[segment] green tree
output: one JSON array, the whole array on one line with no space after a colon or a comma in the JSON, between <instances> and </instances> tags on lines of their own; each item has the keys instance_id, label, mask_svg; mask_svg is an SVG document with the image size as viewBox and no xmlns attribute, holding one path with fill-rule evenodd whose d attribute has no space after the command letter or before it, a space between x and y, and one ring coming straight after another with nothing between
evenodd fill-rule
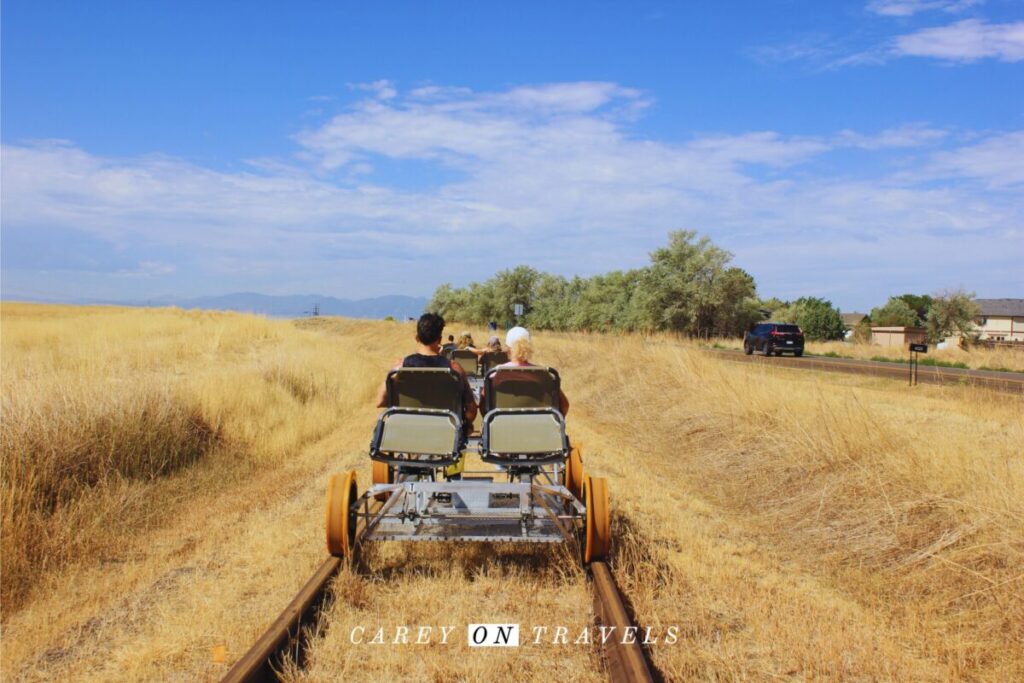
<instances>
[{"instance_id":1,"label":"green tree","mask_svg":"<svg viewBox=\"0 0 1024 683\"><path fill-rule=\"evenodd\" d=\"M896 298L905 302L910 308L914 310L917 316L917 326L923 326L926 324L928 313L933 303L933 297L926 295L905 294Z\"/></svg>"},{"instance_id":2,"label":"green tree","mask_svg":"<svg viewBox=\"0 0 1024 683\"><path fill-rule=\"evenodd\" d=\"M786 302L782 306L772 309L769 317L770 321L798 324L800 312L795 303L790 303Z\"/></svg>"},{"instance_id":3,"label":"green tree","mask_svg":"<svg viewBox=\"0 0 1024 683\"><path fill-rule=\"evenodd\" d=\"M675 231L669 234L669 245L651 253L652 264L643 272L638 293L636 322L641 329L673 330L692 335L705 335L710 333L716 298L715 280L724 270L732 254L717 247L705 236L698 239L694 231Z\"/></svg>"},{"instance_id":4,"label":"green tree","mask_svg":"<svg viewBox=\"0 0 1024 683\"><path fill-rule=\"evenodd\" d=\"M490 281L492 289L494 316L488 319L497 320L508 320L512 318L514 309L514 304L519 303L523 305L524 316L529 316L532 309L535 296L535 288L540 276L536 270L527 266L521 265L513 269L500 271Z\"/></svg>"},{"instance_id":5,"label":"green tree","mask_svg":"<svg viewBox=\"0 0 1024 683\"><path fill-rule=\"evenodd\" d=\"M803 297L792 303L795 310L794 322L800 326L808 340L835 340L844 338L845 328L839 311L832 305L830 301L814 297Z\"/></svg>"},{"instance_id":6,"label":"green tree","mask_svg":"<svg viewBox=\"0 0 1024 683\"><path fill-rule=\"evenodd\" d=\"M468 286L466 311L464 316L457 318L469 323L484 324L491 320L508 320L511 316L510 312L501 310L501 306L496 291L496 283L493 278L482 283L473 282Z\"/></svg>"},{"instance_id":7,"label":"green tree","mask_svg":"<svg viewBox=\"0 0 1024 683\"><path fill-rule=\"evenodd\" d=\"M465 319L468 307L468 292L463 289L455 289L448 283L444 283L437 288L427 306L427 311L438 313L447 319L454 320Z\"/></svg>"},{"instance_id":8,"label":"green tree","mask_svg":"<svg viewBox=\"0 0 1024 683\"><path fill-rule=\"evenodd\" d=\"M902 298L894 298L889 299L885 305L871 310L870 317L874 324L878 326L890 326L913 327L918 325L918 312Z\"/></svg>"},{"instance_id":9,"label":"green tree","mask_svg":"<svg viewBox=\"0 0 1024 683\"><path fill-rule=\"evenodd\" d=\"M640 271L612 271L612 272L588 278L576 306L573 325L574 329L604 331L637 329L634 319L633 296L638 286L641 275Z\"/></svg>"},{"instance_id":10,"label":"green tree","mask_svg":"<svg viewBox=\"0 0 1024 683\"><path fill-rule=\"evenodd\" d=\"M539 329L551 329L560 330L569 328L571 319L571 297L569 283L564 277L549 274L541 273L538 278L535 285L531 310L527 318L527 325Z\"/></svg>"},{"instance_id":11,"label":"green tree","mask_svg":"<svg viewBox=\"0 0 1024 683\"><path fill-rule=\"evenodd\" d=\"M784 302L776 297L770 297L772 298L758 300L758 307L762 314L762 319L776 319L775 315L775 311L785 308L788 304Z\"/></svg>"},{"instance_id":12,"label":"green tree","mask_svg":"<svg viewBox=\"0 0 1024 683\"><path fill-rule=\"evenodd\" d=\"M941 293L934 298L927 319L927 327L929 339L934 342L939 342L953 334L967 338L975 335L975 318L980 317L980 309L974 301L974 293L958 289Z\"/></svg>"},{"instance_id":13,"label":"green tree","mask_svg":"<svg viewBox=\"0 0 1024 683\"><path fill-rule=\"evenodd\" d=\"M742 336L752 324L761 320L762 316L759 303L756 297L756 287L753 277L743 269L732 267L727 269L715 280L716 298L715 309L711 318L712 334L719 336Z\"/></svg>"}]
</instances>

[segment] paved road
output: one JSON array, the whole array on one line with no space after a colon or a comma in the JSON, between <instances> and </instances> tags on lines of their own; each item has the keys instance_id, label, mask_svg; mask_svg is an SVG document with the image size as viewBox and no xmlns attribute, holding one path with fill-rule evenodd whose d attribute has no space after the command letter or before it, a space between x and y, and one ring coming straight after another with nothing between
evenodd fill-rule
<instances>
[{"instance_id":1,"label":"paved road","mask_svg":"<svg viewBox=\"0 0 1024 683\"><path fill-rule=\"evenodd\" d=\"M777 356L765 357L757 355L748 356L739 350L708 350L713 354L729 361L761 363L799 368L879 376L908 381L908 364L815 356L805 356L798 358L787 356ZM969 384L1014 393L1024 393L1024 373L961 369L920 365L917 380L922 383L940 384Z\"/></svg>"}]
</instances>

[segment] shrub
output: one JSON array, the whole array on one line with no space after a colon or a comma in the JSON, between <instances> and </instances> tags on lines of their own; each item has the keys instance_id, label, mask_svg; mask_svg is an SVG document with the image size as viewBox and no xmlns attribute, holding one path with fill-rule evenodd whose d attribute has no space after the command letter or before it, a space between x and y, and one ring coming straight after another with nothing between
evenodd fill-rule
<instances>
[{"instance_id":1,"label":"shrub","mask_svg":"<svg viewBox=\"0 0 1024 683\"><path fill-rule=\"evenodd\" d=\"M146 480L169 474L202 458L218 442L217 432L206 423L198 407L165 390L144 387L141 391L92 392L60 390L33 396L6 396L2 407L0 463L3 492L2 535L3 576L0 591L5 607L9 609L24 597L25 588L32 583L37 572L64 563L82 550L83 541L76 524L95 524L96 520L78 519L74 507L94 489L104 489L126 480Z\"/></svg>"}]
</instances>

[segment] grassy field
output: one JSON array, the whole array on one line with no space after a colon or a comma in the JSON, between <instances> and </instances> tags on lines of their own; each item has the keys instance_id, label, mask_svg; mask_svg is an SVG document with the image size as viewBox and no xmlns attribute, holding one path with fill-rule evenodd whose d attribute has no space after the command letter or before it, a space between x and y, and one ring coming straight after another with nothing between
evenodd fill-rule
<instances>
[{"instance_id":1,"label":"grassy field","mask_svg":"<svg viewBox=\"0 0 1024 683\"><path fill-rule=\"evenodd\" d=\"M965 349L952 345L944 349L939 349L934 345L929 345L928 353L920 356L921 365L937 364L944 366L974 369L1019 372L1024 372L1024 346L1020 349L989 349L980 347ZM862 343L829 341L830 342L806 342L806 354L855 359L906 363L908 354L904 347L887 347ZM708 344L714 348L735 349L742 349L742 339L712 339Z\"/></svg>"},{"instance_id":2,"label":"grassy field","mask_svg":"<svg viewBox=\"0 0 1024 683\"><path fill-rule=\"evenodd\" d=\"M538 360L558 367L573 405L568 423L590 473L609 477L615 518L614 572L643 626L681 628L679 643L652 646L653 661L665 679L1018 680L1024 677L1024 461L1021 399L967 387L908 387L882 379L729 364L687 348L597 335L537 335ZM270 621L322 559L323 488L328 473L355 467L364 487L370 476L365 450L377 411L369 403L386 366L411 348L411 325L337 320L274 321L234 314L2 304L3 669L10 680L218 679ZM593 619L585 577L566 552L483 546L388 545L370 551L364 578L343 572L306 668L287 672L293 680L532 680L600 681L604 676L597 647L542 645L498 652L453 646L352 646L350 627L483 621L566 625L575 633Z\"/></svg>"}]
</instances>

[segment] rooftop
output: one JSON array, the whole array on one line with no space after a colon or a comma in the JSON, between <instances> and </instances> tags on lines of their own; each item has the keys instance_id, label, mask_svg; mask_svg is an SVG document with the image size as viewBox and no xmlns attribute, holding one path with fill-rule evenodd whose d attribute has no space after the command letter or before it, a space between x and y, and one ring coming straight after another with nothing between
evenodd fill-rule
<instances>
[{"instance_id":1,"label":"rooftop","mask_svg":"<svg viewBox=\"0 0 1024 683\"><path fill-rule=\"evenodd\" d=\"M1024 317L1024 299L1016 298L1004 298L1000 299L974 299L980 310L982 315L987 316L991 316Z\"/></svg>"}]
</instances>

